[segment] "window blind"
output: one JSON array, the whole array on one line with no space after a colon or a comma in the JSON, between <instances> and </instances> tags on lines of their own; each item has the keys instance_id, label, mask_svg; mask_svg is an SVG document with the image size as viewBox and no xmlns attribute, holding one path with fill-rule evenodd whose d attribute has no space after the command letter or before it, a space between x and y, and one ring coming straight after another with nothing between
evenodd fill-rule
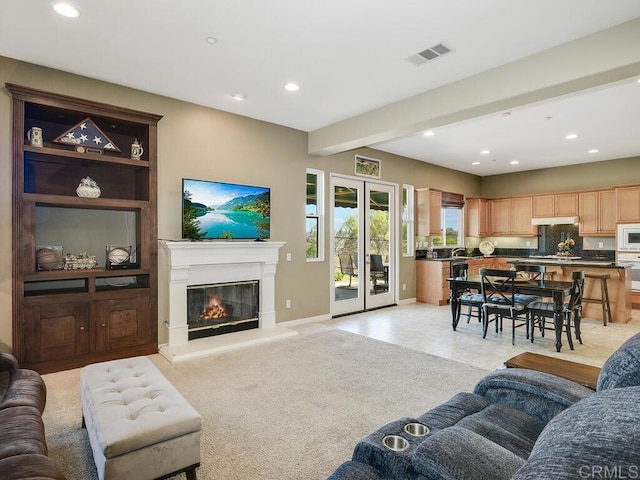
<instances>
[{"instance_id":1,"label":"window blind","mask_svg":"<svg viewBox=\"0 0 640 480\"><path fill-rule=\"evenodd\" d=\"M464 195L460 194L448 192L442 192L441 206L444 208L458 208L462 209L464 206Z\"/></svg>"}]
</instances>

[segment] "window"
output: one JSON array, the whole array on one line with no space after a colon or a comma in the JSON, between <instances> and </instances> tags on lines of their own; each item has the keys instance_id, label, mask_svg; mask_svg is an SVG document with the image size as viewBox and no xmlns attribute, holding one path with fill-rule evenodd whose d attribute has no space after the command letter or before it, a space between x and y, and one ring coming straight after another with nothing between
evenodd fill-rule
<instances>
[{"instance_id":1,"label":"window","mask_svg":"<svg viewBox=\"0 0 640 480\"><path fill-rule=\"evenodd\" d=\"M444 241L441 246L452 248L458 247L463 245L462 219L462 209L458 208L442 208L441 215L442 213L441 223L444 234Z\"/></svg>"},{"instance_id":2,"label":"window","mask_svg":"<svg viewBox=\"0 0 640 480\"><path fill-rule=\"evenodd\" d=\"M414 254L414 187L410 185L403 185L402 194L402 252L403 256L413 256Z\"/></svg>"},{"instance_id":3,"label":"window","mask_svg":"<svg viewBox=\"0 0 640 480\"><path fill-rule=\"evenodd\" d=\"M442 192L441 227L444 236L434 236L432 240L434 246L451 248L463 246L464 242L463 222L462 209L464 205L464 197L460 194L446 192Z\"/></svg>"},{"instance_id":4,"label":"window","mask_svg":"<svg viewBox=\"0 0 640 480\"><path fill-rule=\"evenodd\" d=\"M307 169L306 174L306 255L307 261L322 261L324 258L324 172L313 169Z\"/></svg>"}]
</instances>

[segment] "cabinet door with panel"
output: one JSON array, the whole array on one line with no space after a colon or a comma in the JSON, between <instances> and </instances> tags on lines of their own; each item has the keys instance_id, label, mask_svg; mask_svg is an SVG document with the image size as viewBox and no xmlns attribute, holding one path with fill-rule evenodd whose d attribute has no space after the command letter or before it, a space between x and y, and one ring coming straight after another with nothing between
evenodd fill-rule
<instances>
[{"instance_id":1,"label":"cabinet door with panel","mask_svg":"<svg viewBox=\"0 0 640 480\"><path fill-rule=\"evenodd\" d=\"M88 353L90 344L90 326L89 305L85 302L65 302L55 303L47 302L38 305L26 306L24 310L24 334L25 340L22 353L25 363L34 363L56 361L77 357Z\"/></svg>"},{"instance_id":2,"label":"cabinet door with panel","mask_svg":"<svg viewBox=\"0 0 640 480\"><path fill-rule=\"evenodd\" d=\"M561 194L554 194L554 215L562 217L563 216L574 216L578 215L579 208L578 195L577 193L565 193Z\"/></svg>"},{"instance_id":3,"label":"cabinet door with panel","mask_svg":"<svg viewBox=\"0 0 640 480\"><path fill-rule=\"evenodd\" d=\"M537 227L532 224L532 197L515 197L511 199L511 234L515 235L532 236L537 234Z\"/></svg>"},{"instance_id":4,"label":"cabinet door with panel","mask_svg":"<svg viewBox=\"0 0 640 480\"><path fill-rule=\"evenodd\" d=\"M579 216L580 220L579 229L579 234L585 236L611 236L615 235L615 194L614 190L601 190L597 191L581 192L579 195Z\"/></svg>"},{"instance_id":5,"label":"cabinet door with panel","mask_svg":"<svg viewBox=\"0 0 640 480\"><path fill-rule=\"evenodd\" d=\"M151 341L150 311L149 296L139 296L131 298L120 298L96 301L96 351L107 351L127 347L143 345Z\"/></svg>"},{"instance_id":6,"label":"cabinet door with panel","mask_svg":"<svg viewBox=\"0 0 640 480\"><path fill-rule=\"evenodd\" d=\"M511 200L507 197L502 199L492 199L490 203L491 205L491 235L508 235L510 232L510 222Z\"/></svg>"},{"instance_id":7,"label":"cabinet door with panel","mask_svg":"<svg viewBox=\"0 0 640 480\"><path fill-rule=\"evenodd\" d=\"M634 185L636 186L619 187L615 188L616 204L616 216L617 222L640 222L640 185Z\"/></svg>"},{"instance_id":8,"label":"cabinet door with panel","mask_svg":"<svg viewBox=\"0 0 640 480\"><path fill-rule=\"evenodd\" d=\"M442 191L431 189L416 189L417 203L417 223L416 234L420 236L437 236L442 235L441 219L442 199Z\"/></svg>"},{"instance_id":9,"label":"cabinet door with panel","mask_svg":"<svg viewBox=\"0 0 640 480\"><path fill-rule=\"evenodd\" d=\"M467 198L465 202L466 236L479 237L489 236L491 232L489 213L489 200L484 198Z\"/></svg>"},{"instance_id":10,"label":"cabinet door with panel","mask_svg":"<svg viewBox=\"0 0 640 480\"><path fill-rule=\"evenodd\" d=\"M532 225L532 197L513 197L511 200L510 223L510 234L514 235L529 236L537 235L537 227Z\"/></svg>"}]
</instances>

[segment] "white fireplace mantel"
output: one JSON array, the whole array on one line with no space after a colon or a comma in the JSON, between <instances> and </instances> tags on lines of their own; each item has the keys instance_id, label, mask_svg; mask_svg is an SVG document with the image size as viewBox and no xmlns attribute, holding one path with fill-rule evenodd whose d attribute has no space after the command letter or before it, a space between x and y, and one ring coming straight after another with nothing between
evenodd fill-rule
<instances>
[{"instance_id":1,"label":"white fireplace mantel","mask_svg":"<svg viewBox=\"0 0 640 480\"><path fill-rule=\"evenodd\" d=\"M168 343L160 347L160 353L172 362L199 357L297 334L291 330L276 327L275 296L275 276L279 255L279 250L285 242L199 241L164 241L160 242L160 294L165 295L168 303L168 319L163 320L168 332ZM187 287L194 285L204 285L249 280L259 280L259 300L258 329L249 330L208 337L189 341L188 336L187 311Z\"/></svg>"}]
</instances>

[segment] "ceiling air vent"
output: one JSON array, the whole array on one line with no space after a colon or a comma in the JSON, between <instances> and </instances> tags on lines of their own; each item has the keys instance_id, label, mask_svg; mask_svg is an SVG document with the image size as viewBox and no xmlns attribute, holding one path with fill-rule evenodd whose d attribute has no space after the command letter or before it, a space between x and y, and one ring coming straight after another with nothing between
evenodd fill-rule
<instances>
[{"instance_id":1,"label":"ceiling air vent","mask_svg":"<svg viewBox=\"0 0 640 480\"><path fill-rule=\"evenodd\" d=\"M440 43L423 51L406 58L407 61L417 66L422 65L452 51L448 47L441 43Z\"/></svg>"}]
</instances>

